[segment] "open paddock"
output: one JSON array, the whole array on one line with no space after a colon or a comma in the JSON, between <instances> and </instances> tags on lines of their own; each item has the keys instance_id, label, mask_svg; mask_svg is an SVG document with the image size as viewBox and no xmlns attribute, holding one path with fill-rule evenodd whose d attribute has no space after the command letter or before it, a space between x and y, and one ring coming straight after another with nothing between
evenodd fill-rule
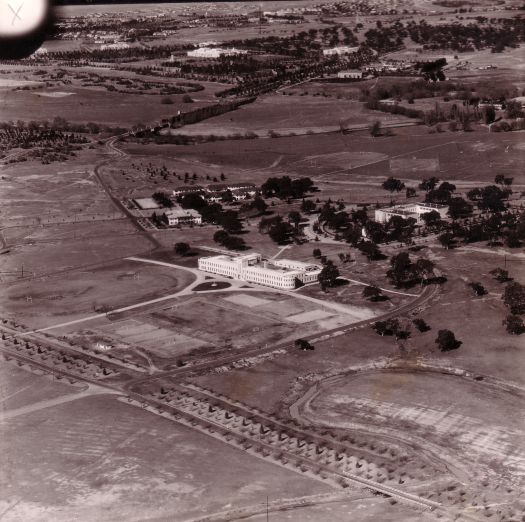
<instances>
[{"instance_id":1,"label":"open paddock","mask_svg":"<svg viewBox=\"0 0 525 522\"><path fill-rule=\"evenodd\" d=\"M428 166L439 164L439 168L430 174L452 182L485 183L492 182L496 172L502 171L515 177L515 184L523 183L520 167L523 153L520 133L488 133L487 129L479 129L470 133L453 133L429 134L426 127L404 129L392 137L373 138L365 134L300 136L237 141L233 147L231 141L214 142L189 146L124 144L124 149L133 155L152 156L163 154L170 162L171 167L184 172L199 169L199 175L225 173L229 181L250 181L258 184L264 182L268 177L287 174L293 176L310 176L315 179L338 184L337 189L343 198L353 200L354 185L369 185L369 198L384 194L376 189L387 176L394 175L417 182L430 173L413 169L419 160ZM395 172L391 172L390 163L393 159ZM359 191L362 195L358 201L365 195L364 188ZM327 162L323 162L323 155L327 155Z\"/></svg>"},{"instance_id":2,"label":"open paddock","mask_svg":"<svg viewBox=\"0 0 525 522\"><path fill-rule=\"evenodd\" d=\"M6 412L29 406L36 402L56 399L74 393L78 393L79 388L67 385L52 379L50 376L41 376L24 370L17 367L16 364L3 362L0 366L0 402L2 412ZM2 431L0 426L0 435Z\"/></svg>"},{"instance_id":3,"label":"open paddock","mask_svg":"<svg viewBox=\"0 0 525 522\"><path fill-rule=\"evenodd\" d=\"M266 501L267 494L272 498L298 496L330 492L329 488L321 483L247 455L220 442L169 420L105 396L78 400L33 412L2 423L0 440L1 450L2 484L0 500L6 522L17 522L40 518L63 522L79 519L89 522L105 519L117 522L152 517L175 520L192 519L223 510L231 506L240 507Z\"/></svg>"},{"instance_id":4,"label":"open paddock","mask_svg":"<svg viewBox=\"0 0 525 522\"><path fill-rule=\"evenodd\" d=\"M254 132L261 136L266 136L269 131L286 134L304 134L309 130L316 132L340 131L340 126L363 125L370 124L377 120L384 122L400 122L411 121L407 118L399 115L394 115L366 109L362 103L350 100L340 100L318 96L289 96L280 94L262 97L253 103L239 107L238 109L193 125L171 131L175 134L204 135L214 134L218 136L232 135L237 133L243 135L247 132Z\"/></svg>"},{"instance_id":5,"label":"open paddock","mask_svg":"<svg viewBox=\"0 0 525 522\"><path fill-rule=\"evenodd\" d=\"M183 95L169 95L174 104L161 104L163 95L132 94L108 91L103 88L63 87L59 89L71 94L65 97L47 96L42 96L42 92L23 90L7 92L0 90L0 103L2 107L2 116L4 120L46 120L51 121L58 115L73 123L85 123L92 122L105 125L123 127L129 127L140 123L147 124L176 115L178 110L187 111L194 108L207 105L209 101L197 102L190 104L181 102ZM58 90L52 87L51 92Z\"/></svg>"},{"instance_id":6,"label":"open paddock","mask_svg":"<svg viewBox=\"0 0 525 522\"><path fill-rule=\"evenodd\" d=\"M177 292L189 284L194 278L187 272L165 267L143 264L122 260L98 266L70 271L66 277L60 273L53 276L42 277L14 283L9 286L2 304L4 309L32 327L45 327L94 314L152 299L159 296Z\"/></svg>"}]
</instances>

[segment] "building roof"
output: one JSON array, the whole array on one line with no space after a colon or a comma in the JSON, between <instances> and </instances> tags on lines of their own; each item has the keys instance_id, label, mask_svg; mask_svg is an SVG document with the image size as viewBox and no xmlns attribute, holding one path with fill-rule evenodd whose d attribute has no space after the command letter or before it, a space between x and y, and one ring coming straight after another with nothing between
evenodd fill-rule
<instances>
[{"instance_id":1,"label":"building roof","mask_svg":"<svg viewBox=\"0 0 525 522\"><path fill-rule=\"evenodd\" d=\"M176 218L181 218L190 216L191 217L200 217L200 214L196 211L192 209L183 209L179 207L176 208L168 209L164 212L167 217Z\"/></svg>"},{"instance_id":2,"label":"building roof","mask_svg":"<svg viewBox=\"0 0 525 522\"><path fill-rule=\"evenodd\" d=\"M256 188L256 185L252 183L248 182L239 182L235 183L228 183L227 186L231 188Z\"/></svg>"},{"instance_id":3,"label":"building roof","mask_svg":"<svg viewBox=\"0 0 525 522\"><path fill-rule=\"evenodd\" d=\"M211 184L207 186L206 189L209 192L222 192L228 189L228 185L224 184Z\"/></svg>"},{"instance_id":4,"label":"building roof","mask_svg":"<svg viewBox=\"0 0 525 522\"><path fill-rule=\"evenodd\" d=\"M185 185L183 186L175 187L172 192L197 192L203 190L203 187L199 185Z\"/></svg>"}]
</instances>

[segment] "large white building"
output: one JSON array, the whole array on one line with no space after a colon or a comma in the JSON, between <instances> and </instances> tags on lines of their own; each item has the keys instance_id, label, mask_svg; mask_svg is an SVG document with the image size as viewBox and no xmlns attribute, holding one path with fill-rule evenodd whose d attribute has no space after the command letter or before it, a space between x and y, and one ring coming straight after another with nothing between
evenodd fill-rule
<instances>
[{"instance_id":1,"label":"large white building","mask_svg":"<svg viewBox=\"0 0 525 522\"><path fill-rule=\"evenodd\" d=\"M419 225L423 222L421 215L434 211L439 213L441 219L445 219L447 217L448 207L447 205L428 203L411 203L409 204L404 204L386 208L375 210L375 221L382 223L386 223L394 216L399 216L405 219L410 218L415 218Z\"/></svg>"},{"instance_id":2,"label":"large white building","mask_svg":"<svg viewBox=\"0 0 525 522\"><path fill-rule=\"evenodd\" d=\"M247 54L247 51L233 48L220 48L204 47L200 47L193 50L188 51L187 54L188 57L206 58L218 58L222 56L230 56L243 54Z\"/></svg>"},{"instance_id":3,"label":"large white building","mask_svg":"<svg viewBox=\"0 0 525 522\"><path fill-rule=\"evenodd\" d=\"M323 55L325 56L340 55L350 54L354 53L358 51L359 47L342 46L338 46L336 47L325 49L323 49Z\"/></svg>"},{"instance_id":4,"label":"large white building","mask_svg":"<svg viewBox=\"0 0 525 522\"><path fill-rule=\"evenodd\" d=\"M235 256L224 255L201 257L198 261L198 266L200 270L217 274L232 278L285 290L296 289L298 281L304 284L316 282L321 271L321 266L287 259L275 260L263 260L261 254L254 253Z\"/></svg>"},{"instance_id":5,"label":"large white building","mask_svg":"<svg viewBox=\"0 0 525 522\"><path fill-rule=\"evenodd\" d=\"M340 79L362 79L363 77L363 73L361 70L355 69L351 69L349 70L339 71L336 76Z\"/></svg>"}]
</instances>

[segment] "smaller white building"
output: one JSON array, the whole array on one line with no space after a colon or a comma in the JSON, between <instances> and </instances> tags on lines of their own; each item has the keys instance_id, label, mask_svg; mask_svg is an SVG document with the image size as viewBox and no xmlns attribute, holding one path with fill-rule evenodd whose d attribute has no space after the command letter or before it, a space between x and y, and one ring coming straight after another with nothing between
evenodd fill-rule
<instances>
[{"instance_id":1,"label":"smaller white building","mask_svg":"<svg viewBox=\"0 0 525 522\"><path fill-rule=\"evenodd\" d=\"M411 204L396 205L396 206L375 210L375 221L381 223L386 223L394 216L398 216L405 219L412 218L416 219L417 224L421 224L423 221L421 217L424 214L434 211L439 213L441 219L445 219L447 217L448 207L447 205L428 203L409 203Z\"/></svg>"},{"instance_id":2,"label":"smaller white building","mask_svg":"<svg viewBox=\"0 0 525 522\"><path fill-rule=\"evenodd\" d=\"M179 207L167 210L163 213L162 218L165 223L169 226L191 225L195 224L198 225L202 223L202 218L200 214L196 211L192 209L183 209Z\"/></svg>"},{"instance_id":3,"label":"smaller white building","mask_svg":"<svg viewBox=\"0 0 525 522\"><path fill-rule=\"evenodd\" d=\"M337 73L337 77L340 79L362 79L363 77L363 72L360 70L356 69L353 69L349 70L341 71Z\"/></svg>"},{"instance_id":4,"label":"smaller white building","mask_svg":"<svg viewBox=\"0 0 525 522\"><path fill-rule=\"evenodd\" d=\"M341 55L352 54L358 51L359 47L342 46L338 46L336 47L325 49L323 49L323 55L326 56Z\"/></svg>"}]
</instances>

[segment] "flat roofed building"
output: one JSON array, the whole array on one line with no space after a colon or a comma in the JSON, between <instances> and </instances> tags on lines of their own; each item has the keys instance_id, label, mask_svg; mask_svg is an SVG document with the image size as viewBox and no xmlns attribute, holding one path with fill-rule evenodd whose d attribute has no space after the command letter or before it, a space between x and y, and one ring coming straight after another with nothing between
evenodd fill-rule
<instances>
[{"instance_id":1,"label":"flat roofed building","mask_svg":"<svg viewBox=\"0 0 525 522\"><path fill-rule=\"evenodd\" d=\"M338 55L350 54L354 53L358 51L359 47L342 46L338 46L336 47L325 49L323 49L323 55L327 56Z\"/></svg>"},{"instance_id":2,"label":"flat roofed building","mask_svg":"<svg viewBox=\"0 0 525 522\"><path fill-rule=\"evenodd\" d=\"M175 226L184 225L201 224L202 222L202 218L200 214L196 211L192 209L183 209L179 207L167 210L163 214L162 218L168 226Z\"/></svg>"},{"instance_id":3,"label":"flat roofed building","mask_svg":"<svg viewBox=\"0 0 525 522\"><path fill-rule=\"evenodd\" d=\"M209 58L218 58L222 56L231 56L243 54L247 54L247 51L233 48L218 48L204 47L200 47L193 50L187 51L187 57Z\"/></svg>"},{"instance_id":4,"label":"flat roofed building","mask_svg":"<svg viewBox=\"0 0 525 522\"><path fill-rule=\"evenodd\" d=\"M316 282L322 267L315 265L288 260L270 261L264 260L260 254L255 253L236 256L220 255L199 258L198 265L200 270L217 274L232 278L285 290L296 289L298 280L303 283Z\"/></svg>"},{"instance_id":5,"label":"flat roofed building","mask_svg":"<svg viewBox=\"0 0 525 522\"><path fill-rule=\"evenodd\" d=\"M196 193L200 193L203 191L203 187L199 185L189 185L187 186L183 186L177 187L172 190L172 194L175 198L176 197L183 195Z\"/></svg>"},{"instance_id":6,"label":"flat roofed building","mask_svg":"<svg viewBox=\"0 0 525 522\"><path fill-rule=\"evenodd\" d=\"M417 223L421 224L423 221L421 217L423 214L435 211L439 213L441 219L445 219L447 217L448 207L447 205L428 203L415 203L411 204L397 205L396 206L375 210L375 221L382 223L386 223L394 216L399 216L405 219L410 218L410 217L416 219Z\"/></svg>"},{"instance_id":7,"label":"flat roofed building","mask_svg":"<svg viewBox=\"0 0 525 522\"><path fill-rule=\"evenodd\" d=\"M353 69L351 70L340 71L337 73L337 77L341 79L362 79L363 77L363 73L361 70Z\"/></svg>"}]
</instances>

